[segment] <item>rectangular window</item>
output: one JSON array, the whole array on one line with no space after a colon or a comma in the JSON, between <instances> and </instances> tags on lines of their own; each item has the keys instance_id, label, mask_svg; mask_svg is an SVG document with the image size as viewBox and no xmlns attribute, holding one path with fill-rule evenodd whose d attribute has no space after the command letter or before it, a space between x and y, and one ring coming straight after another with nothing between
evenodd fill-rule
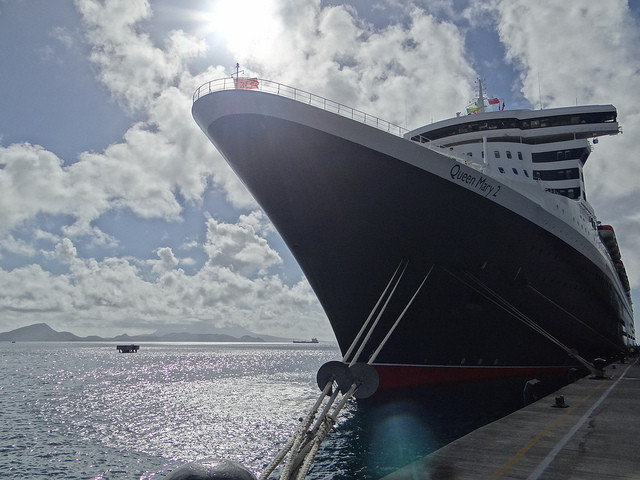
<instances>
[{"instance_id":1,"label":"rectangular window","mask_svg":"<svg viewBox=\"0 0 640 480\"><path fill-rule=\"evenodd\" d=\"M569 160L575 160L579 159L582 160L583 156L585 160L589 153L588 149L584 148L578 148L562 151L553 151L534 153L532 155L532 160L534 163L553 162Z\"/></svg>"},{"instance_id":2,"label":"rectangular window","mask_svg":"<svg viewBox=\"0 0 640 480\"><path fill-rule=\"evenodd\" d=\"M518 175L518 172L516 168L512 168L513 173L516 175Z\"/></svg>"},{"instance_id":3,"label":"rectangular window","mask_svg":"<svg viewBox=\"0 0 640 480\"><path fill-rule=\"evenodd\" d=\"M494 154L495 158L500 158L500 152L498 151L494 151Z\"/></svg>"},{"instance_id":4,"label":"rectangular window","mask_svg":"<svg viewBox=\"0 0 640 480\"><path fill-rule=\"evenodd\" d=\"M578 168L571 168L573 169L551 170L533 170L534 177L546 181L555 181L564 180L579 179L579 172Z\"/></svg>"},{"instance_id":5,"label":"rectangular window","mask_svg":"<svg viewBox=\"0 0 640 480\"><path fill-rule=\"evenodd\" d=\"M524 175L528 178L529 178L529 174L528 174L527 170L523 170Z\"/></svg>"},{"instance_id":6,"label":"rectangular window","mask_svg":"<svg viewBox=\"0 0 640 480\"><path fill-rule=\"evenodd\" d=\"M519 160L523 160L523 157L522 152L517 152L518 154L518 158Z\"/></svg>"},{"instance_id":7,"label":"rectangular window","mask_svg":"<svg viewBox=\"0 0 640 480\"><path fill-rule=\"evenodd\" d=\"M506 151L506 155L508 159L512 159L512 155L510 151Z\"/></svg>"},{"instance_id":8,"label":"rectangular window","mask_svg":"<svg viewBox=\"0 0 640 480\"><path fill-rule=\"evenodd\" d=\"M498 168L498 169L500 173L505 173L504 169L501 167Z\"/></svg>"}]
</instances>

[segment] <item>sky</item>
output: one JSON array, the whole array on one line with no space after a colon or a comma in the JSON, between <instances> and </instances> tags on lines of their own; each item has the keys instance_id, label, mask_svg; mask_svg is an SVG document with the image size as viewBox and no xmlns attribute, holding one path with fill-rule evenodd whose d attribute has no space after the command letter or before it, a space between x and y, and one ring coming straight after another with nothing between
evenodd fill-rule
<instances>
[{"instance_id":1,"label":"sky","mask_svg":"<svg viewBox=\"0 0 640 480\"><path fill-rule=\"evenodd\" d=\"M640 298L640 171L636 140L640 135L640 2L575 0L406 0L154 0L0 0L0 332L40 322L81 335L146 334L165 324L241 326L255 332L289 337L333 339L329 323L299 267L263 212L191 118L192 94L201 83L233 74L237 62L245 74L279 82L323 96L411 129L454 116L474 98L476 78L481 78L489 96L502 98L507 109L560 107L581 104L615 104L624 134L600 139L585 167L586 193L600 220L615 227L635 299Z\"/></svg>"}]
</instances>

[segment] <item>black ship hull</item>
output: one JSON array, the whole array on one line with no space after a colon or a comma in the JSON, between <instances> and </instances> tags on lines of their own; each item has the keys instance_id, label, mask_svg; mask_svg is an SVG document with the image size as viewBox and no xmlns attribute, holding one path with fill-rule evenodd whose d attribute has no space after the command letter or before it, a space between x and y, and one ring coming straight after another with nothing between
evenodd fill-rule
<instances>
[{"instance_id":1,"label":"black ship hull","mask_svg":"<svg viewBox=\"0 0 640 480\"><path fill-rule=\"evenodd\" d=\"M258 92L226 91L203 97L194 103L194 117L265 211L292 252L326 312L343 354L347 351L399 266L407 266L358 361L367 361L392 329L391 334L374 361L383 388L565 372L580 366L573 353L591 362L595 358L612 359L625 349L620 327L624 313L616 286L597 248L579 248L549 230L555 219L536 204L502 184L450 158L358 122L289 100Z\"/></svg>"}]
</instances>

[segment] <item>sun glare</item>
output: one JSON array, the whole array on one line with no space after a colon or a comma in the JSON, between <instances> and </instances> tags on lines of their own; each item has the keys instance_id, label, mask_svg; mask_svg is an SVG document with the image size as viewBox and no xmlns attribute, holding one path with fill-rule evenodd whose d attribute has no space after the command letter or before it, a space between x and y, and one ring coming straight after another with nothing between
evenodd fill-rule
<instances>
[{"instance_id":1,"label":"sun glare","mask_svg":"<svg viewBox=\"0 0 640 480\"><path fill-rule=\"evenodd\" d=\"M212 8L210 12L210 29L214 35L222 39L232 53L241 57L245 57L251 54L264 54L272 45L279 32L281 23L274 0L219 0Z\"/></svg>"}]
</instances>

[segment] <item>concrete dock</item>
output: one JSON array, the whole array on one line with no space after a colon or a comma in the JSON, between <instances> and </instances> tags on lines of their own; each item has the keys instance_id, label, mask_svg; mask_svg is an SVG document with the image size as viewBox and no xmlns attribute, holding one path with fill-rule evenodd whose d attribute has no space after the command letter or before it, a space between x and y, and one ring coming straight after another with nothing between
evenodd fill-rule
<instances>
[{"instance_id":1,"label":"concrete dock","mask_svg":"<svg viewBox=\"0 0 640 480\"><path fill-rule=\"evenodd\" d=\"M578 479L582 480L623 479L640 479L640 363L635 358L629 363L610 365L605 369L605 378L585 377L534 403L503 418L478 429L423 458L387 476L382 480L507 479ZM554 406L558 396L564 396L565 407Z\"/></svg>"}]
</instances>

